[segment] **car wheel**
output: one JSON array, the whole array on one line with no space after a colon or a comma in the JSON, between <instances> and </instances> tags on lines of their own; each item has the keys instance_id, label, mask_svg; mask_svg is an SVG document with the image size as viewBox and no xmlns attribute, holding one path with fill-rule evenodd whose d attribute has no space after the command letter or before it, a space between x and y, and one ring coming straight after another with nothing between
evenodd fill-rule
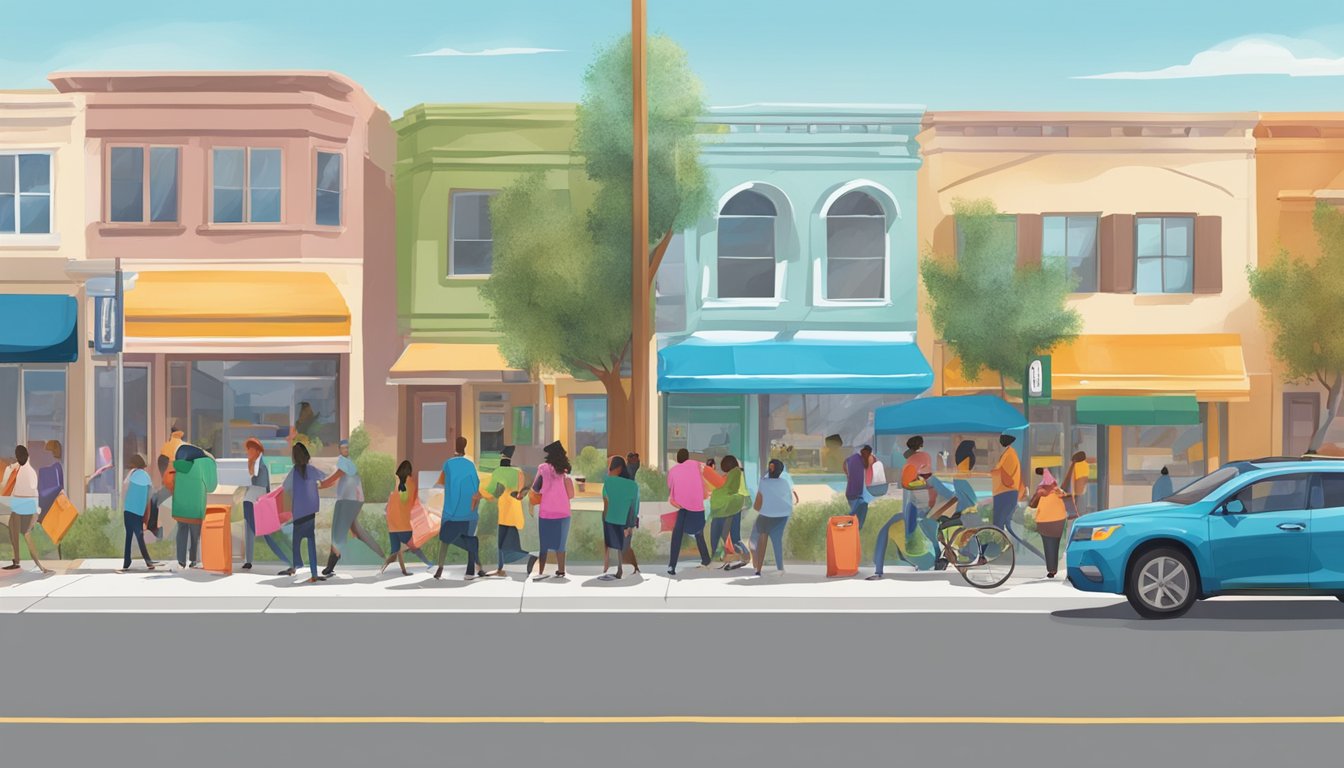
<instances>
[{"instance_id":1,"label":"car wheel","mask_svg":"<svg viewBox=\"0 0 1344 768\"><path fill-rule=\"evenodd\" d=\"M1188 611L1198 598L1199 592L1197 571L1187 555L1176 548L1161 547L1142 553L1133 563L1127 576L1126 597L1137 613L1144 618L1174 618L1182 615Z\"/></svg>"}]
</instances>

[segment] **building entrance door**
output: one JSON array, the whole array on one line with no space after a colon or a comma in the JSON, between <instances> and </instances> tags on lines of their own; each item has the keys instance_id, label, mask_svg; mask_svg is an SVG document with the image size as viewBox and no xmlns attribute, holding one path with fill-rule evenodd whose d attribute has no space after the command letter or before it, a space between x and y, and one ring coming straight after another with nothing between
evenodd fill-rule
<instances>
[{"instance_id":1,"label":"building entrance door","mask_svg":"<svg viewBox=\"0 0 1344 768\"><path fill-rule=\"evenodd\" d=\"M422 488L427 488L436 480L444 462L454 454L454 446L460 431L460 415L459 411L460 389L455 388L413 389L409 394L409 417L410 425L409 458L414 466Z\"/></svg>"}]
</instances>

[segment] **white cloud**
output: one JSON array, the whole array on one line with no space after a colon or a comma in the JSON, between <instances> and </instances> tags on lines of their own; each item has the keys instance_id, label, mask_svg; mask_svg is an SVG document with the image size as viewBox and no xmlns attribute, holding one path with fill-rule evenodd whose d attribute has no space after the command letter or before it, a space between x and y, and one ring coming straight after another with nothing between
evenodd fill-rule
<instances>
[{"instance_id":1,"label":"white cloud","mask_svg":"<svg viewBox=\"0 0 1344 768\"><path fill-rule=\"evenodd\" d=\"M464 51L452 48L441 48L434 51L412 54L412 57L469 57L529 55L564 52L560 49L525 47L502 47L498 48L490 48L477 51Z\"/></svg>"},{"instance_id":2,"label":"white cloud","mask_svg":"<svg viewBox=\"0 0 1344 768\"><path fill-rule=\"evenodd\" d=\"M1135 80L1183 79L1250 75L1272 75L1302 77L1344 76L1344 56L1339 56L1316 40L1272 35L1256 35L1225 41L1195 55L1188 64L1178 64L1155 70L1124 71L1074 77L1073 79Z\"/></svg>"}]
</instances>

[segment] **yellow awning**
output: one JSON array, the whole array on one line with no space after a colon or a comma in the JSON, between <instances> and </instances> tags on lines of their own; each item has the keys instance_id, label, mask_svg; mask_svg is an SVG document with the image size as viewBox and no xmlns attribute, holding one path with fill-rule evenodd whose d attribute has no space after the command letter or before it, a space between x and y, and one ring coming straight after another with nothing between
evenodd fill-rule
<instances>
[{"instance_id":1,"label":"yellow awning","mask_svg":"<svg viewBox=\"0 0 1344 768\"><path fill-rule=\"evenodd\" d=\"M414 342L407 345L401 355L389 371L391 379L415 379L435 377L460 377L464 374L479 372L502 372L511 368L495 344L483 344Z\"/></svg>"},{"instance_id":2,"label":"yellow awning","mask_svg":"<svg viewBox=\"0 0 1344 768\"><path fill-rule=\"evenodd\" d=\"M140 272L132 290L126 292L125 337L146 339L223 338L348 338L350 334L350 313L343 297L328 275L318 272L166 271Z\"/></svg>"},{"instance_id":3,"label":"yellow awning","mask_svg":"<svg viewBox=\"0 0 1344 768\"><path fill-rule=\"evenodd\" d=\"M1052 352L1052 388L1054 398L1070 400L1082 395L1128 395L1189 394L1202 401L1223 402L1248 400L1250 389L1240 338L1237 334L1171 334L1167 335L1084 335ZM977 381L967 381L962 374L960 361L952 356L943 368L943 394L962 394L999 389L997 380L984 371Z\"/></svg>"}]
</instances>

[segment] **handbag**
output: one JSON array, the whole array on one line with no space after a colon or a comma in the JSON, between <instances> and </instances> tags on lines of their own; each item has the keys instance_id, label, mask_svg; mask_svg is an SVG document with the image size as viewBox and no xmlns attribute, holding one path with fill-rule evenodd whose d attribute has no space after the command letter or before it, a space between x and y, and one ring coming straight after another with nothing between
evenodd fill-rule
<instances>
[{"instance_id":1,"label":"handbag","mask_svg":"<svg viewBox=\"0 0 1344 768\"><path fill-rule=\"evenodd\" d=\"M57 496L46 514L40 523L54 544L58 545L73 524L79 512L62 490Z\"/></svg>"},{"instance_id":2,"label":"handbag","mask_svg":"<svg viewBox=\"0 0 1344 768\"><path fill-rule=\"evenodd\" d=\"M287 520L282 520L279 499L283 489L279 488L261 496L253 505L253 518L255 535L264 536L277 532Z\"/></svg>"},{"instance_id":3,"label":"handbag","mask_svg":"<svg viewBox=\"0 0 1344 768\"><path fill-rule=\"evenodd\" d=\"M441 525L441 519L437 516L432 514L418 499L410 509L410 519L412 530L412 547L418 549L437 535Z\"/></svg>"}]
</instances>

